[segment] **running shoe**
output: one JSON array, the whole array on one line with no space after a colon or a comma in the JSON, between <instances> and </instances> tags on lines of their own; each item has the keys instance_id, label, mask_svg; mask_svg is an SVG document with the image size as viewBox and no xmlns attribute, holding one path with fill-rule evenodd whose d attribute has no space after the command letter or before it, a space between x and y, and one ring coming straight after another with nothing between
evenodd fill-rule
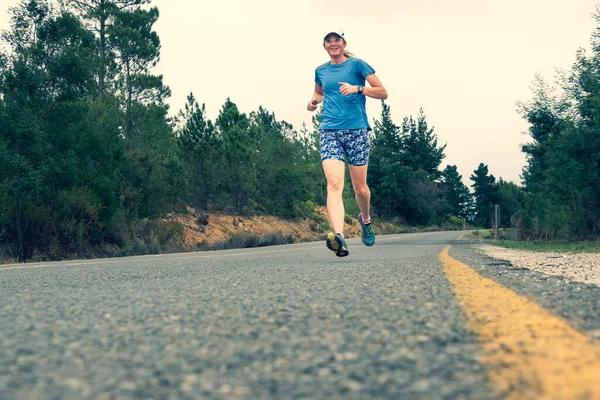
<instances>
[{"instance_id":1,"label":"running shoe","mask_svg":"<svg viewBox=\"0 0 600 400\"><path fill-rule=\"evenodd\" d=\"M362 215L360 214L359 213L358 220L361 226L362 230L361 238L363 243L367 246L373 246L375 243L375 236L371 223L367 224L363 223Z\"/></svg>"},{"instance_id":2,"label":"running shoe","mask_svg":"<svg viewBox=\"0 0 600 400\"><path fill-rule=\"evenodd\" d=\"M349 255L348 248L344 239L339 233L335 234L333 233L329 233L326 242L327 248L335 252L336 256L340 257L344 257Z\"/></svg>"}]
</instances>

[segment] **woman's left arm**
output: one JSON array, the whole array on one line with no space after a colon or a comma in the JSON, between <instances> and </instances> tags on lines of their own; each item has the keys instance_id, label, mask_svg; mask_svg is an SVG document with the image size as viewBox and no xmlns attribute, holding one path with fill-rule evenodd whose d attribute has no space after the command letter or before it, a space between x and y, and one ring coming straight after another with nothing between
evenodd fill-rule
<instances>
[{"instance_id":1,"label":"woman's left arm","mask_svg":"<svg viewBox=\"0 0 600 400\"><path fill-rule=\"evenodd\" d=\"M387 91L382 84L379 78L374 73L367 76L366 79L371 87L365 86L363 90L363 95L373 98L383 100L387 99L388 95Z\"/></svg>"}]
</instances>

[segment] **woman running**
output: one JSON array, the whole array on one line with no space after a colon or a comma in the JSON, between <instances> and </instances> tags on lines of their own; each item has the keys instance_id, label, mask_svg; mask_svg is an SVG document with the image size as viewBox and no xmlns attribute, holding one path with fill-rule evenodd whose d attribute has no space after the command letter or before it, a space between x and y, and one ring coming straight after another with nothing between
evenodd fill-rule
<instances>
[{"instance_id":1,"label":"woman running","mask_svg":"<svg viewBox=\"0 0 600 400\"><path fill-rule=\"evenodd\" d=\"M330 222L333 232L329 233L326 241L327 247L339 257L347 256L349 252L344 237L344 207L342 195L344 183L345 161L347 160L357 203L360 210L358 220L362 228L362 240L365 245L372 246L375 242L375 235L371 226L370 207L370 191L367 185L367 171L370 146L368 133L371 129L369 124L365 106L367 96L376 99L387 99L388 95L386 90L370 65L346 51L347 44L342 31L332 31L325 35L323 45L331 60L317 67L315 71L315 86L313 95L307 106L308 111L315 111L319 103L324 102L320 122L320 150L323 168L327 181L327 208ZM370 87L364 86L367 81Z\"/></svg>"}]
</instances>

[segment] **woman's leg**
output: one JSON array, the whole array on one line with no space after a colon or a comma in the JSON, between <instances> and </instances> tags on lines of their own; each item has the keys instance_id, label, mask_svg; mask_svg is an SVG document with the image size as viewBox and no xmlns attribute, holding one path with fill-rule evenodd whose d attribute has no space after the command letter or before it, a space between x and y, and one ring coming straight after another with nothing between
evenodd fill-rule
<instances>
[{"instance_id":1,"label":"woman's leg","mask_svg":"<svg viewBox=\"0 0 600 400\"><path fill-rule=\"evenodd\" d=\"M375 243L375 235L371 225L370 208L370 200L371 194L366 182L367 172L367 164L360 166L350 166L350 172L355 193L355 197L358 205L361 211L359 218L359 222L362 229L361 239L366 246L373 246Z\"/></svg>"},{"instance_id":2,"label":"woman's leg","mask_svg":"<svg viewBox=\"0 0 600 400\"><path fill-rule=\"evenodd\" d=\"M344 230L344 219L345 213L342 195L344 185L345 163L342 161L334 159L323 160L322 164L327 182L327 208L331 226L334 232L343 234Z\"/></svg>"},{"instance_id":3,"label":"woman's leg","mask_svg":"<svg viewBox=\"0 0 600 400\"><path fill-rule=\"evenodd\" d=\"M370 203L371 193L367 183L367 174L368 164L361 166L350 166L349 168L356 201L359 207L364 223L370 223Z\"/></svg>"},{"instance_id":4,"label":"woman's leg","mask_svg":"<svg viewBox=\"0 0 600 400\"><path fill-rule=\"evenodd\" d=\"M369 132L365 127L365 129L346 130L344 138L345 142L344 144L349 166L352 183L354 190L357 203L361 212L362 218L365 223L370 223L370 202L371 194L367 182L367 172L370 147Z\"/></svg>"}]
</instances>

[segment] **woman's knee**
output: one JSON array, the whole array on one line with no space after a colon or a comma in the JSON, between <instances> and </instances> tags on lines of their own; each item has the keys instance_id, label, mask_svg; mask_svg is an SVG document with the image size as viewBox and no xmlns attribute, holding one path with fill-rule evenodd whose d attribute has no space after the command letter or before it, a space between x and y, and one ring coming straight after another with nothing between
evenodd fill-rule
<instances>
[{"instance_id":1,"label":"woman's knee","mask_svg":"<svg viewBox=\"0 0 600 400\"><path fill-rule=\"evenodd\" d=\"M355 185L354 188L355 194L359 196L367 196L370 194L370 190L368 186L365 184L363 185Z\"/></svg>"},{"instance_id":2,"label":"woman's knee","mask_svg":"<svg viewBox=\"0 0 600 400\"><path fill-rule=\"evenodd\" d=\"M334 178L330 177L327 182L328 193L329 192L341 192L343 191L344 183L343 178Z\"/></svg>"}]
</instances>

